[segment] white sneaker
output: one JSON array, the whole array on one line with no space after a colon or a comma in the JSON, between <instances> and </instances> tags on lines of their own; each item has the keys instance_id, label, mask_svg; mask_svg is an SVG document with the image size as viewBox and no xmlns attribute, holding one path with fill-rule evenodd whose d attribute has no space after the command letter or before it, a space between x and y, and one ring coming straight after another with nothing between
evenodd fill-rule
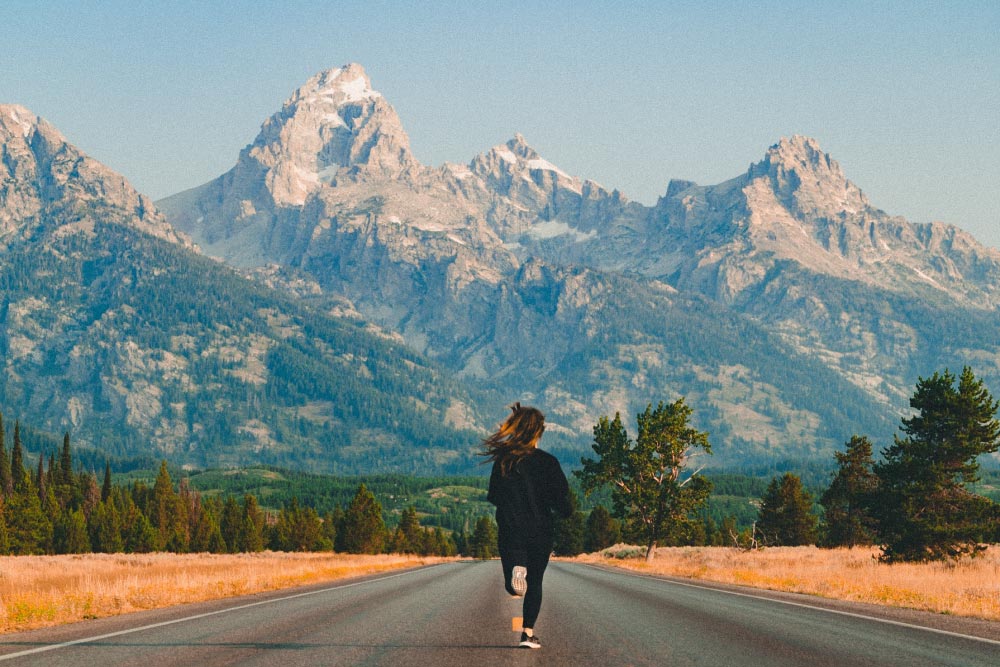
<instances>
[{"instance_id":1,"label":"white sneaker","mask_svg":"<svg viewBox=\"0 0 1000 667\"><path fill-rule=\"evenodd\" d=\"M525 596L527 589L527 583L526 579L527 571L525 567L521 566L514 566L512 574L512 587L517 594L521 596Z\"/></svg>"}]
</instances>

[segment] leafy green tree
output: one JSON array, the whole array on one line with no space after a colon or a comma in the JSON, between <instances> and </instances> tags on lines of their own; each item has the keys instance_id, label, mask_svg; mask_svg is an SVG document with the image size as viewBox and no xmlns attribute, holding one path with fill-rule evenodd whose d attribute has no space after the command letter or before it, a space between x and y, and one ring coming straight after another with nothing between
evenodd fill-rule
<instances>
[{"instance_id":1,"label":"leafy green tree","mask_svg":"<svg viewBox=\"0 0 1000 667\"><path fill-rule=\"evenodd\" d=\"M624 522L625 533L647 545L646 559L651 562L658 542L675 538L690 530L693 513L706 502L712 483L695 472L682 481L681 476L694 454L711 453L708 435L693 428L688 424L692 411L681 398L670 404L660 402L655 409L650 405L637 416L638 435L634 444L630 439L618 413L612 421L603 416L594 428L594 450L598 456L597 460L583 458L583 469L576 472L586 493L602 487L610 487L614 514Z\"/></svg>"},{"instance_id":2,"label":"leafy green tree","mask_svg":"<svg viewBox=\"0 0 1000 667\"><path fill-rule=\"evenodd\" d=\"M824 545L832 547L866 545L875 544L875 522L869 511L877 488L878 480L873 471L872 444L866 437L854 435L846 445L846 452L835 452L838 469L830 485L821 497L820 503L824 508Z\"/></svg>"},{"instance_id":3,"label":"leafy green tree","mask_svg":"<svg viewBox=\"0 0 1000 667\"><path fill-rule=\"evenodd\" d=\"M795 546L816 544L818 519L813 510L813 500L811 495L805 490L799 477L791 473L786 473L780 477L773 478L762 497L757 524L757 528L768 546Z\"/></svg>"},{"instance_id":4,"label":"leafy green tree","mask_svg":"<svg viewBox=\"0 0 1000 667\"><path fill-rule=\"evenodd\" d=\"M476 522L474 531L469 540L468 546L469 550L468 555L474 558L485 560L491 559L498 554L498 548L497 543L498 537L498 533L496 524L492 518L488 516L481 516Z\"/></svg>"},{"instance_id":5,"label":"leafy green tree","mask_svg":"<svg viewBox=\"0 0 1000 667\"><path fill-rule=\"evenodd\" d=\"M603 505L597 505L591 512L587 519L585 532L584 545L585 551L589 553L597 552L621 542L621 525Z\"/></svg>"},{"instance_id":6,"label":"leafy green tree","mask_svg":"<svg viewBox=\"0 0 1000 667\"><path fill-rule=\"evenodd\" d=\"M340 542L338 550L350 553L381 553L384 549L386 537L386 529L382 515L382 506L364 484L361 484L346 511L342 529L338 533L338 538Z\"/></svg>"},{"instance_id":7,"label":"leafy green tree","mask_svg":"<svg viewBox=\"0 0 1000 667\"><path fill-rule=\"evenodd\" d=\"M883 461L873 467L880 487L872 511L878 521L879 539L883 547L883 559L890 562L940 560L977 553L994 528L996 509L995 503L970 491L967 486L979 480L979 456L997 451L1000 446L1000 423L996 418L998 404L968 366L958 379L946 370L929 378L920 378L909 404L917 414L902 420L903 437L896 436L894 444L883 451Z\"/></svg>"},{"instance_id":8,"label":"leafy green tree","mask_svg":"<svg viewBox=\"0 0 1000 667\"><path fill-rule=\"evenodd\" d=\"M555 521L553 549L556 555L572 557L584 552L585 526L585 519L583 514L579 509L579 501L575 493L571 489L570 494L570 503L573 511L567 519L559 518Z\"/></svg>"}]
</instances>

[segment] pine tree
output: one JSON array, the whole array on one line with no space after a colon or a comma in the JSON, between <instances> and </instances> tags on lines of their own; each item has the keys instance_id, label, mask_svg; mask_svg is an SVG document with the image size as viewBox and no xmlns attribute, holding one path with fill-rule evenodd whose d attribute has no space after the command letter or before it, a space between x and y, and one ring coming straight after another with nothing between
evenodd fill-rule
<instances>
[{"instance_id":1,"label":"pine tree","mask_svg":"<svg viewBox=\"0 0 1000 667\"><path fill-rule=\"evenodd\" d=\"M602 505L597 505L591 512L587 519L584 542L584 550L589 553L600 551L621 542L621 527L619 522L611 516L610 512Z\"/></svg>"},{"instance_id":2,"label":"pine tree","mask_svg":"<svg viewBox=\"0 0 1000 667\"><path fill-rule=\"evenodd\" d=\"M107 460L106 463L103 481L101 489L101 500L106 501L110 497L112 490L112 482L110 464Z\"/></svg>"},{"instance_id":3,"label":"pine tree","mask_svg":"<svg viewBox=\"0 0 1000 667\"><path fill-rule=\"evenodd\" d=\"M66 532L65 553L85 553L89 552L91 548L91 544L88 538L88 533L85 515L81 509L77 509L72 511L69 515L68 527Z\"/></svg>"},{"instance_id":4,"label":"pine tree","mask_svg":"<svg viewBox=\"0 0 1000 667\"><path fill-rule=\"evenodd\" d=\"M243 512L234 497L228 496L224 502L221 516L219 520L220 533L229 553L239 553L245 551L247 540L245 534L246 526L244 520Z\"/></svg>"},{"instance_id":5,"label":"pine tree","mask_svg":"<svg viewBox=\"0 0 1000 667\"><path fill-rule=\"evenodd\" d=\"M412 506L403 510L397 531L398 535L395 539L391 550L400 553L419 553L423 550L424 532L419 523L415 507Z\"/></svg>"},{"instance_id":6,"label":"pine tree","mask_svg":"<svg viewBox=\"0 0 1000 667\"><path fill-rule=\"evenodd\" d=\"M757 528L769 546L795 546L815 544L817 536L817 518L812 508L813 504L812 496L803 488L800 477L791 473L786 473L782 476L773 478L763 495L757 523Z\"/></svg>"},{"instance_id":7,"label":"pine tree","mask_svg":"<svg viewBox=\"0 0 1000 667\"><path fill-rule=\"evenodd\" d=\"M904 437L896 437L893 445L883 451L883 462L874 466L879 488L872 511L878 522L879 539L883 546L883 559L887 561L919 561L955 558L980 551L995 529L997 511L995 503L970 491L967 486L979 480L979 456L997 451L1000 446L1000 423L996 418L998 405L981 380L976 379L970 368L966 366L958 379L946 370L929 378L920 378L909 405L917 411L913 417L901 420Z\"/></svg>"},{"instance_id":8,"label":"pine tree","mask_svg":"<svg viewBox=\"0 0 1000 667\"><path fill-rule=\"evenodd\" d=\"M117 507L111 502L101 501L89 516L89 533L91 541L91 546L94 552L103 553L118 553L125 550L125 545L122 535L122 522Z\"/></svg>"},{"instance_id":9,"label":"pine tree","mask_svg":"<svg viewBox=\"0 0 1000 667\"><path fill-rule=\"evenodd\" d=\"M149 515L150 522L157 531L156 550L183 553L188 549L189 537L187 533L188 519L186 509L174 489L167 467L166 461L162 461L158 475L154 484Z\"/></svg>"},{"instance_id":10,"label":"pine tree","mask_svg":"<svg viewBox=\"0 0 1000 667\"><path fill-rule=\"evenodd\" d=\"M497 537L497 527L493 519L488 516L482 516L476 522L474 531L469 540L469 556L483 560L487 560L492 558L498 554Z\"/></svg>"},{"instance_id":11,"label":"pine tree","mask_svg":"<svg viewBox=\"0 0 1000 667\"><path fill-rule=\"evenodd\" d=\"M570 502L572 509L571 515L566 518L557 518L554 527L554 537L553 550L556 555L572 557L578 555L584 551L585 528L585 519L583 514L579 509L579 502L575 493L571 489L570 494Z\"/></svg>"},{"instance_id":12,"label":"pine tree","mask_svg":"<svg viewBox=\"0 0 1000 667\"><path fill-rule=\"evenodd\" d=\"M60 478L57 483L64 485L69 486L73 484L72 458L69 433L64 433L63 444L60 456L59 467Z\"/></svg>"},{"instance_id":13,"label":"pine tree","mask_svg":"<svg viewBox=\"0 0 1000 667\"><path fill-rule=\"evenodd\" d=\"M5 432L2 415L0 415L0 495L8 496L13 493L13 481L11 463L5 444Z\"/></svg>"},{"instance_id":14,"label":"pine tree","mask_svg":"<svg viewBox=\"0 0 1000 667\"><path fill-rule=\"evenodd\" d=\"M386 530L382 514L382 507L365 485L361 484L346 511L342 530L337 533L340 541L338 550L354 554L367 553L375 554L384 551L386 535Z\"/></svg>"},{"instance_id":15,"label":"pine tree","mask_svg":"<svg viewBox=\"0 0 1000 667\"><path fill-rule=\"evenodd\" d=\"M875 543L875 522L869 511L873 501L878 481L873 471L872 445L868 438L855 435L846 445L846 452L835 452L838 470L831 483L820 499L820 503L824 508L824 544L831 547L869 545Z\"/></svg>"},{"instance_id":16,"label":"pine tree","mask_svg":"<svg viewBox=\"0 0 1000 667\"><path fill-rule=\"evenodd\" d=\"M30 478L24 466L23 455L23 450L21 441L19 421L15 420L15 425L11 458L11 474L13 482L13 491L23 490L30 481Z\"/></svg>"},{"instance_id":17,"label":"pine tree","mask_svg":"<svg viewBox=\"0 0 1000 667\"><path fill-rule=\"evenodd\" d=\"M266 526L266 518L263 511L259 507L256 498L248 493L243 500L242 509L244 529L243 533L245 541L244 547L247 552L256 552L263 551L265 542L264 533Z\"/></svg>"},{"instance_id":18,"label":"pine tree","mask_svg":"<svg viewBox=\"0 0 1000 667\"><path fill-rule=\"evenodd\" d=\"M618 413L612 421L603 416L594 428L594 449L598 460L582 459L583 469L575 473L581 480L585 493L603 487L610 487L614 512L624 523L623 528L631 538L641 540L646 546L646 559L651 562L658 542L679 540L689 533L695 521L693 514L707 501L712 483L695 472L682 481L681 474L694 456L703 453L712 454L707 433L697 431L688 424L692 411L681 399L667 405L661 401L655 409L650 405L637 416L638 435L635 444L630 440Z\"/></svg>"}]
</instances>

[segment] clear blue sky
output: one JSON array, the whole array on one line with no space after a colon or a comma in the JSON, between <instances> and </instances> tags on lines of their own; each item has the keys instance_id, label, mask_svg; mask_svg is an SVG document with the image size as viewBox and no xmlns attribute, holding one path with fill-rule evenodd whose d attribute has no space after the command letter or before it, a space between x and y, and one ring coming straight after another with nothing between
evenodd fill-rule
<instances>
[{"instance_id":1,"label":"clear blue sky","mask_svg":"<svg viewBox=\"0 0 1000 667\"><path fill-rule=\"evenodd\" d=\"M593 179L643 203L654 203L672 177L713 184L738 175L782 137L798 133L815 137L878 207L916 222L940 220L958 225L994 247L1000 247L1000 1L729 2L416 2L86 1L6 0L0 4L0 102L21 103L59 127L72 143L125 175L139 189L156 199L202 183L226 171L286 97L316 71L359 61L401 117L416 155L426 165L465 161L520 132L546 158L571 174Z\"/></svg>"}]
</instances>

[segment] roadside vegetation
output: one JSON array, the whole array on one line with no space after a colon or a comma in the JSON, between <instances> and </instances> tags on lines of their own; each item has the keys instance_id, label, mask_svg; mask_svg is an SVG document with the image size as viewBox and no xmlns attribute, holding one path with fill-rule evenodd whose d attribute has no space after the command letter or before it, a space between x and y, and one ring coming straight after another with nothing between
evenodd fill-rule
<instances>
[{"instance_id":1,"label":"roadside vegetation","mask_svg":"<svg viewBox=\"0 0 1000 667\"><path fill-rule=\"evenodd\" d=\"M409 555L352 555L325 553L290 553L265 552L233 555L155 553L149 554L91 554L81 555L0 557L0 632L13 632L187 603L262 592L371 574L442 561L438 558L425 558Z\"/></svg>"},{"instance_id":2,"label":"roadside vegetation","mask_svg":"<svg viewBox=\"0 0 1000 667\"><path fill-rule=\"evenodd\" d=\"M660 547L651 563L645 560L645 547L620 544L601 552L578 556L577 561L623 568L647 574L683 577L857 602L899 607L1000 621L1000 546L990 546L976 558L953 561L887 563L880 561L880 549L873 547L823 549L815 546L773 547L751 550L728 547Z\"/></svg>"}]
</instances>

